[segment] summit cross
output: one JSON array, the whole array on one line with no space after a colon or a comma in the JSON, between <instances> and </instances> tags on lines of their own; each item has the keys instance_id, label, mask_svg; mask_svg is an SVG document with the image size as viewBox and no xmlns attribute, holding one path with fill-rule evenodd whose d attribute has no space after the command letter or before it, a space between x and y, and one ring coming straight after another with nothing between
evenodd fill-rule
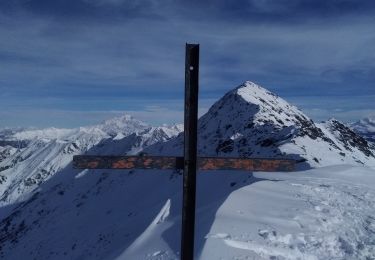
<instances>
[{"instance_id":1,"label":"summit cross","mask_svg":"<svg viewBox=\"0 0 375 260\"><path fill-rule=\"evenodd\" d=\"M185 97L184 120L184 157L162 156L107 156L85 155L78 155L73 157L73 167L77 169L183 169L183 193L182 216L181 249L181 260L194 260L194 239L196 195L196 176L197 170L230 170L279 172L280 171L293 171L295 167L295 161L287 159L240 158L216 157L197 157L197 150L198 101L199 57L199 44L186 44L185 71Z\"/></svg>"}]
</instances>

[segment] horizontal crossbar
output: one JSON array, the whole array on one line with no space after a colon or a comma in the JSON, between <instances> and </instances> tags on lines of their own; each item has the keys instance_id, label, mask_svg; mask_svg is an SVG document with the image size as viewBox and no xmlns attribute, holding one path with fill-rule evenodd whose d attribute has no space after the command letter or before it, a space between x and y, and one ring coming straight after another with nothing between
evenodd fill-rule
<instances>
[{"instance_id":1,"label":"horizontal crossbar","mask_svg":"<svg viewBox=\"0 0 375 260\"><path fill-rule=\"evenodd\" d=\"M153 156L106 156L84 155L78 155L73 157L73 167L77 169L184 169L184 161L183 157ZM197 166L198 170L233 170L256 171L293 171L295 168L295 161L287 159L273 159L251 158L231 158L209 157L197 157Z\"/></svg>"}]
</instances>

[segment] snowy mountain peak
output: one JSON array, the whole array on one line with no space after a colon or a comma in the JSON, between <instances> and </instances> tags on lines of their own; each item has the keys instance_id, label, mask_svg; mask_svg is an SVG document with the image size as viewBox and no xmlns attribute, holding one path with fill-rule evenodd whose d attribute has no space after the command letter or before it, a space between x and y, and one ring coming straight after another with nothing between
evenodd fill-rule
<instances>
[{"instance_id":1,"label":"snowy mountain peak","mask_svg":"<svg viewBox=\"0 0 375 260\"><path fill-rule=\"evenodd\" d=\"M302 162L306 162L312 167L342 163L356 164L361 163L375 163L375 158L373 153L365 140L337 121L333 121L329 124L316 124L300 110L283 99L262 87L250 81L247 81L226 94L211 107L208 112L199 119L198 153L202 155L213 156L246 157L289 158ZM148 148L149 152L157 154L182 154L183 139L180 135L178 138L164 144Z\"/></svg>"},{"instance_id":2,"label":"snowy mountain peak","mask_svg":"<svg viewBox=\"0 0 375 260\"><path fill-rule=\"evenodd\" d=\"M140 132L150 127L148 124L133 118L131 115L124 115L122 116L116 117L106 120L102 123L93 127L101 129L104 132L111 136L115 136L119 134L120 133L126 136L132 133L136 132Z\"/></svg>"},{"instance_id":3,"label":"snowy mountain peak","mask_svg":"<svg viewBox=\"0 0 375 260\"><path fill-rule=\"evenodd\" d=\"M267 97L271 97L271 99L278 98L279 98L276 94L272 93L266 89L253 82L249 81L245 81L245 82L233 90L232 92L235 92L249 102L256 103L257 103L257 100L261 97L268 99Z\"/></svg>"},{"instance_id":4,"label":"snowy mountain peak","mask_svg":"<svg viewBox=\"0 0 375 260\"><path fill-rule=\"evenodd\" d=\"M285 106L289 105L285 100L281 98L277 95L260 86L253 82L249 81L245 81L245 82L236 88L232 91L228 92L230 93L234 93L238 95L244 99L246 101L253 104L260 105L264 105L281 106Z\"/></svg>"},{"instance_id":5,"label":"snowy mountain peak","mask_svg":"<svg viewBox=\"0 0 375 260\"><path fill-rule=\"evenodd\" d=\"M253 123L262 125L264 124L271 123L280 127L289 126L301 121L302 120L307 121L311 121L308 117L303 114L298 108L290 104L279 96L256 84L250 81L247 81L231 91L230 91L211 108L215 109L219 109L219 110L228 105L235 110L241 109L240 106L247 107L245 110L247 117L252 116ZM218 104L218 106L214 106Z\"/></svg>"}]
</instances>

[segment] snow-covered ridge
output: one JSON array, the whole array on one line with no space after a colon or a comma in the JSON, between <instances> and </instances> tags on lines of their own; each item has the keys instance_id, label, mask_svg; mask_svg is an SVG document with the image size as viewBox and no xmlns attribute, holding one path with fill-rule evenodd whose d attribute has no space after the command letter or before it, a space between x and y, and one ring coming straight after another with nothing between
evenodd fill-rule
<instances>
[{"instance_id":1,"label":"snow-covered ridge","mask_svg":"<svg viewBox=\"0 0 375 260\"><path fill-rule=\"evenodd\" d=\"M135 155L143 151L146 147L165 142L177 136L183 130L183 126L181 124L177 125L173 125L171 126L165 125L158 127L152 127L139 131L133 133L125 136L121 133L117 134L114 138L110 138L102 141L98 146L93 148L88 151L88 154L123 155Z\"/></svg>"}]
</instances>

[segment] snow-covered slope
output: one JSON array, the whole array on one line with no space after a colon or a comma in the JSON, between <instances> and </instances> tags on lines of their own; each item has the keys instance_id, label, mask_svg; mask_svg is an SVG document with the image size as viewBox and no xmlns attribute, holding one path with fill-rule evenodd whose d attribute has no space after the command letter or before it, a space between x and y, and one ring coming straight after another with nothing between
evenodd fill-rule
<instances>
[{"instance_id":1,"label":"snow-covered slope","mask_svg":"<svg viewBox=\"0 0 375 260\"><path fill-rule=\"evenodd\" d=\"M354 164L370 164L375 165L375 157L374 152L369 146L367 141L336 120L329 121L323 124L316 124L293 105L289 104L283 99L252 82L246 82L225 95L210 108L208 112L199 119L198 131L199 135L198 146L198 153L202 155L223 156L292 158L302 162L306 161L309 165L314 167L331 165L343 163ZM146 149L149 153L182 154L183 138L182 134L178 139Z\"/></svg>"},{"instance_id":2,"label":"snow-covered slope","mask_svg":"<svg viewBox=\"0 0 375 260\"><path fill-rule=\"evenodd\" d=\"M372 118L368 117L370 118L365 118L360 120L356 122L351 124L350 127L356 132L360 134L375 145L375 118Z\"/></svg>"},{"instance_id":3,"label":"snow-covered slope","mask_svg":"<svg viewBox=\"0 0 375 260\"><path fill-rule=\"evenodd\" d=\"M0 205L6 205L22 199L37 188L42 183L46 181L56 173L67 166L71 161L73 155L80 154L86 151L107 137L107 134L98 129L86 129L82 128L69 131L69 135L63 135L53 139L36 136L32 136L28 131L23 137L32 138L26 147L22 149L13 150L11 156L8 156L0 162L0 178L3 180L0 187Z\"/></svg>"},{"instance_id":4,"label":"snow-covered slope","mask_svg":"<svg viewBox=\"0 0 375 260\"><path fill-rule=\"evenodd\" d=\"M216 212L215 219L206 236L203 249L200 255L200 259L371 259L375 257L375 213L373 197L375 193L373 185L375 180L375 170L363 167L353 167L340 165L320 168L296 174L284 173L279 174L261 173L255 173L254 183L240 188L232 192Z\"/></svg>"},{"instance_id":5,"label":"snow-covered slope","mask_svg":"<svg viewBox=\"0 0 375 260\"><path fill-rule=\"evenodd\" d=\"M20 131L15 132L7 138L13 142L27 142L24 148L17 149L8 145L0 147L0 205L5 205L20 200L39 187L39 185L64 168L71 162L73 155L85 153L92 154L135 154L140 151L145 147L156 143L166 141L177 135L182 129L181 125L154 127L148 127L148 125L129 116L124 116L108 120L98 125L73 129L65 129L51 128L36 130L37 129Z\"/></svg>"},{"instance_id":6,"label":"snow-covered slope","mask_svg":"<svg viewBox=\"0 0 375 260\"><path fill-rule=\"evenodd\" d=\"M375 195L375 170L366 167L333 166L295 173L254 174L242 172L215 172L200 174L198 178L197 197L195 253L197 259L368 259L374 258L375 206L373 199ZM166 171L74 171L68 167L44 184L29 200L13 205L14 210L0 221L1 256L5 259L109 259L179 259L180 245L181 175Z\"/></svg>"}]
</instances>

